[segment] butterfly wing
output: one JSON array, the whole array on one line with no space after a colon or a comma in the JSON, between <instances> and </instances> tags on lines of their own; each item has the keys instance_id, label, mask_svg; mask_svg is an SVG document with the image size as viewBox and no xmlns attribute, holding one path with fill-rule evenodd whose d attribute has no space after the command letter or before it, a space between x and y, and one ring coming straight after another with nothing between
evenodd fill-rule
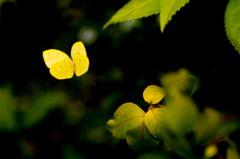
<instances>
[{"instance_id":1,"label":"butterfly wing","mask_svg":"<svg viewBox=\"0 0 240 159\"><path fill-rule=\"evenodd\" d=\"M63 52L59 50L54 49L50 49L43 52L43 58L45 62L45 63L49 69L54 63L56 63L58 61L68 59L70 59L68 55Z\"/></svg>"},{"instance_id":2,"label":"butterfly wing","mask_svg":"<svg viewBox=\"0 0 240 159\"><path fill-rule=\"evenodd\" d=\"M75 43L74 43L71 50L71 55L73 60L75 64L75 73L78 77L79 76L83 74L88 71L89 65L89 60L87 56L86 50L82 42L80 41Z\"/></svg>"},{"instance_id":3,"label":"butterfly wing","mask_svg":"<svg viewBox=\"0 0 240 159\"><path fill-rule=\"evenodd\" d=\"M75 55L80 54L87 56L85 47L84 46L82 42L80 41L75 43L74 43L71 50L71 57L73 58Z\"/></svg>"},{"instance_id":4,"label":"butterfly wing","mask_svg":"<svg viewBox=\"0 0 240 159\"><path fill-rule=\"evenodd\" d=\"M71 59L67 59L65 60L61 60L55 63L50 67L50 71L51 75L58 79L68 79L73 77L73 72L72 63Z\"/></svg>"},{"instance_id":5,"label":"butterfly wing","mask_svg":"<svg viewBox=\"0 0 240 159\"><path fill-rule=\"evenodd\" d=\"M75 55L74 57L72 57L75 64L75 73L77 76L81 76L82 74L86 73L89 67L89 60L87 56L80 54Z\"/></svg>"},{"instance_id":6,"label":"butterfly wing","mask_svg":"<svg viewBox=\"0 0 240 159\"><path fill-rule=\"evenodd\" d=\"M54 49L50 49L43 52L43 56L45 63L50 70L51 75L58 79L64 79L71 78L73 75L73 66L72 61L69 57L68 55L63 52L59 50Z\"/></svg>"}]
</instances>

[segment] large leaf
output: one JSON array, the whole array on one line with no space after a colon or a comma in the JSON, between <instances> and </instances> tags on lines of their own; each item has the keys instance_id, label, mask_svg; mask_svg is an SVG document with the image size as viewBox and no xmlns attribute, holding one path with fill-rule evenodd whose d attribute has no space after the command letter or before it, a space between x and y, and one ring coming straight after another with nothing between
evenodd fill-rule
<instances>
[{"instance_id":1,"label":"large leaf","mask_svg":"<svg viewBox=\"0 0 240 159\"><path fill-rule=\"evenodd\" d=\"M165 122L167 127L172 130L172 132L176 134L177 135L181 135L185 133L189 130L192 129L196 121L198 113L198 109L196 105L192 99L183 95L178 95L173 99L169 101L167 106L166 107L165 117Z\"/></svg>"},{"instance_id":2,"label":"large leaf","mask_svg":"<svg viewBox=\"0 0 240 159\"><path fill-rule=\"evenodd\" d=\"M57 92L53 92L51 93L47 93L39 95L38 95L31 100L30 105L27 109L23 117L23 126L26 128L32 127L33 126L39 122L47 116L49 112L58 106L63 102L64 97L62 93Z\"/></svg>"},{"instance_id":3,"label":"large leaf","mask_svg":"<svg viewBox=\"0 0 240 159\"><path fill-rule=\"evenodd\" d=\"M238 0L229 0L226 10L225 15L225 23L226 33L228 37L228 38L237 51L240 53L240 1Z\"/></svg>"},{"instance_id":4,"label":"large leaf","mask_svg":"<svg viewBox=\"0 0 240 159\"><path fill-rule=\"evenodd\" d=\"M131 0L126 4L114 15L112 17L104 26L103 29L104 29L108 26L113 23L122 22L127 20L140 18L149 16L153 14L156 14L160 12L160 0Z\"/></svg>"},{"instance_id":5,"label":"large leaf","mask_svg":"<svg viewBox=\"0 0 240 159\"><path fill-rule=\"evenodd\" d=\"M124 139L125 137L126 139L126 133L128 130L133 128L139 125L143 122L145 114L145 113L140 107L133 103L129 102L129 103L122 104L115 112L113 116L114 116L114 119L109 120L106 127L113 135L115 137Z\"/></svg>"},{"instance_id":6,"label":"large leaf","mask_svg":"<svg viewBox=\"0 0 240 159\"><path fill-rule=\"evenodd\" d=\"M152 150L158 146L159 142L160 141L155 140L148 131L145 125L144 120L140 125L127 131L126 139L128 144L133 151L138 151L144 152Z\"/></svg>"},{"instance_id":7,"label":"large leaf","mask_svg":"<svg viewBox=\"0 0 240 159\"><path fill-rule=\"evenodd\" d=\"M160 140L161 140L161 133L162 131L164 118L165 108L150 108L148 112L146 114L144 120L145 123L147 128L152 136L157 139Z\"/></svg>"},{"instance_id":8,"label":"large leaf","mask_svg":"<svg viewBox=\"0 0 240 159\"><path fill-rule=\"evenodd\" d=\"M143 95L143 97L146 102L151 104L155 104L159 102L164 97L165 93L164 89L158 86L154 85L150 85L144 90Z\"/></svg>"},{"instance_id":9,"label":"large leaf","mask_svg":"<svg viewBox=\"0 0 240 159\"><path fill-rule=\"evenodd\" d=\"M190 1L188 0L161 0L160 4L161 8L160 17L161 31L163 32L166 25L169 20L171 20L172 16L182 7L187 3Z\"/></svg>"}]
</instances>

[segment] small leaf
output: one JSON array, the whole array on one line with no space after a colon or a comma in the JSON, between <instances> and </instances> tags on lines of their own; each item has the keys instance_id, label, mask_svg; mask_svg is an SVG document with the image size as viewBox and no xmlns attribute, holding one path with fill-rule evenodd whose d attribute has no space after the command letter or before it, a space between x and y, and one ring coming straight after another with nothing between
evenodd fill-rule
<instances>
[{"instance_id":1,"label":"small leaf","mask_svg":"<svg viewBox=\"0 0 240 159\"><path fill-rule=\"evenodd\" d=\"M160 17L161 31L163 32L166 25L169 20L171 20L172 16L178 11L179 11L181 7L183 7L187 2L188 4L189 0L161 0L160 4L161 8Z\"/></svg>"},{"instance_id":2,"label":"small leaf","mask_svg":"<svg viewBox=\"0 0 240 159\"><path fill-rule=\"evenodd\" d=\"M240 1L238 0L229 0L226 10L225 15L225 23L226 33L228 37L228 38L237 51L240 53Z\"/></svg>"},{"instance_id":3,"label":"small leaf","mask_svg":"<svg viewBox=\"0 0 240 159\"><path fill-rule=\"evenodd\" d=\"M122 104L115 112L113 116L114 116L114 119L109 120L107 123L106 129L107 129L112 133L114 137L118 138L122 138L122 139L126 138L126 133L128 130L133 128L139 125L143 122L145 113L140 107L133 103L129 102L129 103Z\"/></svg>"},{"instance_id":4,"label":"small leaf","mask_svg":"<svg viewBox=\"0 0 240 159\"><path fill-rule=\"evenodd\" d=\"M152 136L160 141L161 139L161 133L163 126L162 126L164 118L165 108L151 108L146 114L144 120L145 123L147 128Z\"/></svg>"},{"instance_id":5,"label":"small leaf","mask_svg":"<svg viewBox=\"0 0 240 159\"><path fill-rule=\"evenodd\" d=\"M104 25L103 29L104 29L113 23L122 22L127 20L140 18L149 16L160 12L160 0L131 0L120 9L118 11L115 15L113 15L111 19Z\"/></svg>"},{"instance_id":6,"label":"small leaf","mask_svg":"<svg viewBox=\"0 0 240 159\"><path fill-rule=\"evenodd\" d=\"M210 145L206 147L204 153L204 157L207 158L211 158L217 154L218 150L217 146L215 145Z\"/></svg>"},{"instance_id":7,"label":"small leaf","mask_svg":"<svg viewBox=\"0 0 240 159\"><path fill-rule=\"evenodd\" d=\"M134 128L130 129L127 131L126 140L128 144L133 151L135 151L140 152L138 151L144 152L152 150L158 146L159 142L160 141L155 140L148 131L145 125L144 120L140 125Z\"/></svg>"},{"instance_id":8,"label":"small leaf","mask_svg":"<svg viewBox=\"0 0 240 159\"><path fill-rule=\"evenodd\" d=\"M143 95L143 97L146 102L152 104L156 104L161 101L165 94L165 93L164 89L158 86L154 85L150 85L144 90Z\"/></svg>"},{"instance_id":9,"label":"small leaf","mask_svg":"<svg viewBox=\"0 0 240 159\"><path fill-rule=\"evenodd\" d=\"M166 126L168 126L175 134L180 135L184 134L187 131L191 129L194 125L196 121L198 113L198 109L196 105L192 99L187 97L183 95L179 95L169 101L168 105L166 106L165 119Z\"/></svg>"}]
</instances>

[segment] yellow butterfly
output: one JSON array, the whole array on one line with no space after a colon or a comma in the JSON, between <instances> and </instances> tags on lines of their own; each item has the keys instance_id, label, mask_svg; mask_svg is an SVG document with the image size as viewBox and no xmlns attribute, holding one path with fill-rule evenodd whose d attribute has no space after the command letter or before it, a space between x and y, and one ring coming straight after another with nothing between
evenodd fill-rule
<instances>
[{"instance_id":1,"label":"yellow butterfly","mask_svg":"<svg viewBox=\"0 0 240 159\"><path fill-rule=\"evenodd\" d=\"M47 67L50 68L50 74L54 77L61 80L64 79L68 79L73 77L74 71L76 75L76 76L80 76L85 73L86 73L89 67L89 60L87 56L85 48L82 42L80 41L75 43L74 43L71 50L71 55L72 59L66 54L60 50L54 49L45 50L43 53L43 58Z\"/></svg>"}]
</instances>

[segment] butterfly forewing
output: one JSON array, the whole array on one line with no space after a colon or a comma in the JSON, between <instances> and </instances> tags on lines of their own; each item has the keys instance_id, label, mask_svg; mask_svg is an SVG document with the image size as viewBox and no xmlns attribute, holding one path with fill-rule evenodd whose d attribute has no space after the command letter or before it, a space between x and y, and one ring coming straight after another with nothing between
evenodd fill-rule
<instances>
[{"instance_id":1,"label":"butterfly forewing","mask_svg":"<svg viewBox=\"0 0 240 159\"><path fill-rule=\"evenodd\" d=\"M54 49L51 49L47 50L43 52L43 56L45 63L49 69L54 63L56 63L57 61L69 59L70 60L69 56L63 52L59 50Z\"/></svg>"},{"instance_id":2,"label":"butterfly forewing","mask_svg":"<svg viewBox=\"0 0 240 159\"><path fill-rule=\"evenodd\" d=\"M75 73L78 77L79 76L85 73L85 71L86 73L89 67L89 61L88 57L84 55L78 54L79 55L75 55L73 58L73 60L75 64Z\"/></svg>"},{"instance_id":3,"label":"butterfly forewing","mask_svg":"<svg viewBox=\"0 0 240 159\"><path fill-rule=\"evenodd\" d=\"M65 79L72 78L73 76L73 72L74 72L72 67L72 63L71 59L66 59L68 60L61 60L55 63L51 66L50 71L51 75L58 79Z\"/></svg>"},{"instance_id":4,"label":"butterfly forewing","mask_svg":"<svg viewBox=\"0 0 240 159\"><path fill-rule=\"evenodd\" d=\"M84 46L82 42L80 41L75 43L74 43L71 50L71 56L72 58L77 55L80 54L87 56L85 47Z\"/></svg>"}]
</instances>

